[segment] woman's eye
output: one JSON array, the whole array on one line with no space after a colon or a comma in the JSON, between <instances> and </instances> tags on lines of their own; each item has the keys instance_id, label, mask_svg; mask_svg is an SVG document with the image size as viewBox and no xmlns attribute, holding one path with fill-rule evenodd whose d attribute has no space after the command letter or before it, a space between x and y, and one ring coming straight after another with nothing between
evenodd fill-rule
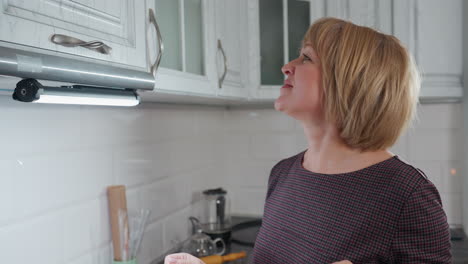
<instances>
[{"instance_id":1,"label":"woman's eye","mask_svg":"<svg viewBox=\"0 0 468 264\"><path fill-rule=\"evenodd\" d=\"M303 59L302 60L303 62L310 61L311 61L310 57L306 56L308 55L302 54Z\"/></svg>"}]
</instances>

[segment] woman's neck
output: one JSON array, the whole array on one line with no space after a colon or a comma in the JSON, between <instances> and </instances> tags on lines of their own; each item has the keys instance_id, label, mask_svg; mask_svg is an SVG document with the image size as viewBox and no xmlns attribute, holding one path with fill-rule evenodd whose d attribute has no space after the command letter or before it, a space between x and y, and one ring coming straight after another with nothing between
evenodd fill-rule
<instances>
[{"instance_id":1,"label":"woman's neck","mask_svg":"<svg viewBox=\"0 0 468 264\"><path fill-rule=\"evenodd\" d=\"M380 162L393 156L394 155L385 150L363 152L357 149L354 149L348 146L339 135L338 129L332 125L324 125L316 126L304 124L304 132L308 142L308 148L304 156L303 167L308 170L319 173L330 174L345 173L359 170Z\"/></svg>"}]
</instances>

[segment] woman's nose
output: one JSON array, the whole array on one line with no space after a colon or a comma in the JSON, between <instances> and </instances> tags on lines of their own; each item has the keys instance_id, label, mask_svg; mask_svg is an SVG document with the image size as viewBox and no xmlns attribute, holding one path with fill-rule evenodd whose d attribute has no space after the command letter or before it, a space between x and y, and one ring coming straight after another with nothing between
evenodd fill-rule
<instances>
[{"instance_id":1,"label":"woman's nose","mask_svg":"<svg viewBox=\"0 0 468 264\"><path fill-rule=\"evenodd\" d=\"M283 73L284 74L288 76L292 74L294 74L294 66L292 62L292 61L284 65L281 69Z\"/></svg>"}]
</instances>

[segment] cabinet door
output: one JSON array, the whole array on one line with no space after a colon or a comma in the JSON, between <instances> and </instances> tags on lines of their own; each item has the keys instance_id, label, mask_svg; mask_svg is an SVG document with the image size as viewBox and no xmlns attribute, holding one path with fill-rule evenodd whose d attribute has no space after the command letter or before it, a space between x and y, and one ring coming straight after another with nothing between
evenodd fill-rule
<instances>
[{"instance_id":1,"label":"cabinet door","mask_svg":"<svg viewBox=\"0 0 468 264\"><path fill-rule=\"evenodd\" d=\"M214 48L209 46L209 29L207 26L210 22L208 15L211 7L207 0L155 0L150 4L154 5L156 17L158 22L164 44L164 49L160 66L156 74L156 92L161 91L175 94L188 95L192 95L215 96L214 81L216 78L214 65L206 62L214 61Z\"/></svg>"},{"instance_id":2,"label":"cabinet door","mask_svg":"<svg viewBox=\"0 0 468 264\"><path fill-rule=\"evenodd\" d=\"M226 63L226 75L221 87L218 86L219 91L217 95L231 97L246 98L248 93L247 88L246 72L247 52L247 46L246 41L247 31L246 0L215 0L215 31L217 51L216 54L216 63L218 78L221 78L225 70L224 63ZM223 55L224 51L225 59Z\"/></svg>"},{"instance_id":3,"label":"cabinet door","mask_svg":"<svg viewBox=\"0 0 468 264\"><path fill-rule=\"evenodd\" d=\"M99 1L73 0L9 0L2 3L0 15L0 41L20 44L26 46L76 55L80 57L97 59L121 64L147 70L146 37L146 24L145 20L147 12L144 1L136 0L105 0ZM112 48L111 53L107 55L82 47L66 47L52 43L49 38L54 34L61 34L87 41L99 40Z\"/></svg>"},{"instance_id":4,"label":"cabinet door","mask_svg":"<svg viewBox=\"0 0 468 264\"><path fill-rule=\"evenodd\" d=\"M356 24L373 28L387 34L393 34L392 27L392 0L329 0L324 3L327 16L335 17L351 21Z\"/></svg>"},{"instance_id":5,"label":"cabinet door","mask_svg":"<svg viewBox=\"0 0 468 264\"><path fill-rule=\"evenodd\" d=\"M442 1L434 0L394 0L394 10L395 34L412 52L421 71L423 73L421 95L421 100L439 100L451 99L460 100L463 96L463 53L463 0Z\"/></svg>"},{"instance_id":6,"label":"cabinet door","mask_svg":"<svg viewBox=\"0 0 468 264\"><path fill-rule=\"evenodd\" d=\"M255 99L276 99L279 95L280 88L283 84L284 76L281 70L282 66L298 56L303 36L306 32L312 21L313 17L317 18L323 16L323 7L322 2L318 1L298 0L258 0L249 4L249 22L259 25L259 30L251 30L249 45L249 49L259 50L259 53L254 53L250 55L250 72L260 76L260 79L251 76L252 84L256 88L254 93ZM257 39L260 41L255 41L255 34L258 34Z\"/></svg>"}]
</instances>

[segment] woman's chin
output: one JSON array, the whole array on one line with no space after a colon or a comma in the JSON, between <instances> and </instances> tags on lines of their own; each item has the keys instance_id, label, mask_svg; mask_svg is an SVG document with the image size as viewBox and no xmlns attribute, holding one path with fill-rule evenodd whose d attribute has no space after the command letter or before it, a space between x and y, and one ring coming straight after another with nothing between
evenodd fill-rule
<instances>
[{"instance_id":1,"label":"woman's chin","mask_svg":"<svg viewBox=\"0 0 468 264\"><path fill-rule=\"evenodd\" d=\"M282 103L281 96L280 98L276 99L274 103L274 108L278 111L284 111L285 107L285 105L283 101Z\"/></svg>"}]
</instances>

